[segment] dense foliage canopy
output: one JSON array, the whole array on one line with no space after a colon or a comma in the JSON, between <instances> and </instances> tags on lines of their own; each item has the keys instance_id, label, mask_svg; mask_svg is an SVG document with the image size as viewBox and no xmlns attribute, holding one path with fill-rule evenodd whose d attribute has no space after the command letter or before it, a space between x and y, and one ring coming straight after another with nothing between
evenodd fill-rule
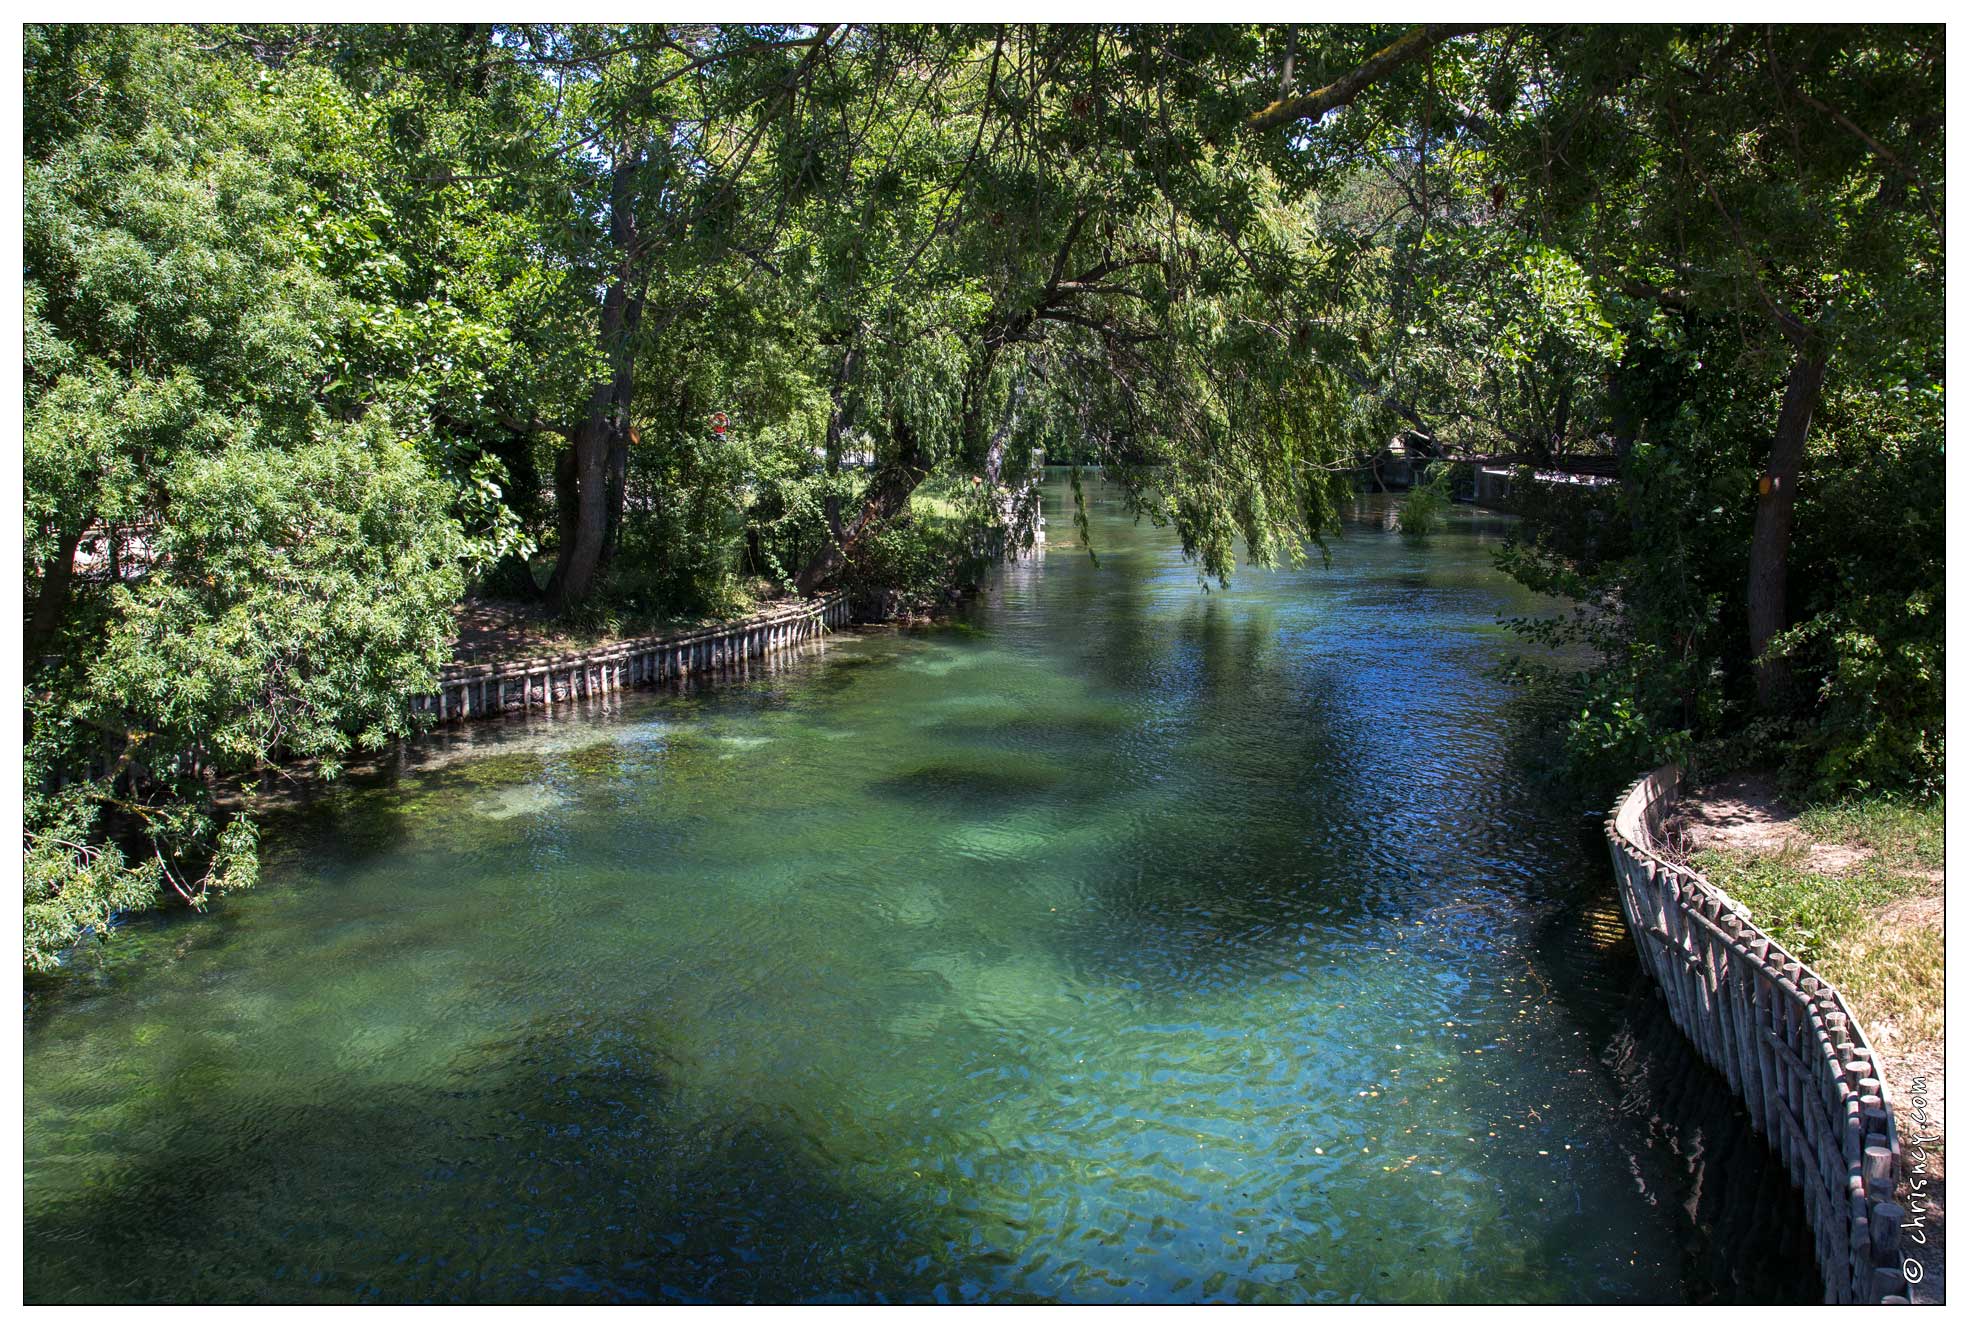
<instances>
[{"instance_id":1,"label":"dense foliage canopy","mask_svg":"<svg viewBox=\"0 0 1969 1329\"><path fill-rule=\"evenodd\" d=\"M1506 565L1581 608L1526 635L1591 643L1601 667L1569 678L1573 754L1610 772L1695 751L1779 760L1828 785L1932 783L1941 763L1943 36L1938 28L1257 27L1251 25L116 27L29 27L24 87L28 964L39 967L167 888L191 899L253 877L251 823L217 812L216 793L300 759L325 771L411 731L407 699L432 682L464 593L537 600L592 624L741 609L751 596L947 576L955 543L918 509L929 488L966 524L1021 526L1020 484L1038 454L1106 465L1146 519L1172 524L1203 576L1305 557L1328 537L1366 464L1397 433L1441 457L1608 458L1622 483L1591 491L1520 485L1526 520Z\"/></svg>"}]
</instances>

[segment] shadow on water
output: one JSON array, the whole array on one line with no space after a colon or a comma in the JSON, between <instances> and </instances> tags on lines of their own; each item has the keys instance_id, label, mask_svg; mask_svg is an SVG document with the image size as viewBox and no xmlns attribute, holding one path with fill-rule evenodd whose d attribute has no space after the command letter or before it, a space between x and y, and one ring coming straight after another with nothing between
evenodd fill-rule
<instances>
[{"instance_id":1,"label":"shadow on water","mask_svg":"<svg viewBox=\"0 0 1969 1329\"><path fill-rule=\"evenodd\" d=\"M1633 1136L1673 1187L1661 1186L1635 1158L1634 1184L1677 1230L1682 1248L1684 1293L1693 1301L1812 1304L1822 1299L1813 1241L1803 1219L1805 1201L1723 1077L1708 1067L1676 1025L1652 979L1645 973L1620 915L1600 825L1592 821L1581 825L1580 836L1603 870L1581 873L1582 891L1554 913L1540 932L1537 947L1558 992L1583 1027L1604 1071L1617 1087L1619 1109L1638 1126Z\"/></svg>"},{"instance_id":2,"label":"shadow on water","mask_svg":"<svg viewBox=\"0 0 1969 1329\"><path fill-rule=\"evenodd\" d=\"M1621 1108L1642 1123L1649 1148L1664 1151L1681 1178L1680 1193L1660 1193L1658 1201L1673 1210L1684 1235L1684 1280L1693 1300L1814 1304L1822 1297L1811 1233L1802 1221L1805 1201L1724 1080L1703 1063L1672 1020L1654 985L1637 973L1619 1024L1606 1041L1603 1062L1625 1090Z\"/></svg>"},{"instance_id":3,"label":"shadow on water","mask_svg":"<svg viewBox=\"0 0 1969 1329\"><path fill-rule=\"evenodd\" d=\"M118 919L113 941L105 946L89 940L74 947L59 974L27 974L24 979L24 1020L30 1029L88 993L108 993L141 973L147 964L195 962L200 955L222 955L253 929L253 924L219 903L201 910L166 898L158 907ZM284 833L262 838L262 873L277 876L295 859L294 844L337 843L338 855L322 865L317 876L322 892L372 866L392 860L412 838L412 821L400 804L388 776L373 774L333 786L300 786L272 815L278 828L298 832L291 842Z\"/></svg>"},{"instance_id":4,"label":"shadow on water","mask_svg":"<svg viewBox=\"0 0 1969 1329\"><path fill-rule=\"evenodd\" d=\"M25 1292L28 1302L531 1302L961 1300L979 1295L962 1270L976 1237L961 1225L893 1211L879 1195L842 1189L791 1132L756 1114L684 1101L653 1031L600 1020L550 1019L461 1055L441 1081L421 1086L379 1085L352 1097L309 1094L306 1083L241 1098L192 1069L149 1086L146 1136L167 1147L114 1152L89 1187L71 1190L31 1215ZM298 1197L295 1179L326 1174L338 1181ZM119 1252L112 1271L100 1264L103 1250Z\"/></svg>"}]
</instances>

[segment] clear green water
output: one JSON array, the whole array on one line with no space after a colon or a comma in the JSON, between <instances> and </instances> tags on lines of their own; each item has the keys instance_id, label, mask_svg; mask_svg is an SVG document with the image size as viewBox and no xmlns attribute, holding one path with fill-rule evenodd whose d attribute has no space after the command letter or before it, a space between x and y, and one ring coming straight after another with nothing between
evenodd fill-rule
<instances>
[{"instance_id":1,"label":"clear green water","mask_svg":"<svg viewBox=\"0 0 1969 1329\"><path fill-rule=\"evenodd\" d=\"M509 721L431 744L401 771L341 789L269 822L266 882L206 915L147 919L27 1001L25 1243L28 1299L1661 1300L1812 1296L1790 1224L1719 1234L1713 1192L1773 1190L1767 1160L1728 1110L1664 1107L1661 1086L1610 1055L1632 996L1632 960L1578 930L1607 897L1599 849L1577 806L1536 779L1538 726L1485 671L1508 646L1496 618L1535 607L1490 567L1502 523L1464 510L1423 546L1400 539L1371 504L1324 569L1244 575L1230 592L1202 590L1163 530L1133 525L1093 487L1098 569L1080 551L1055 486L1051 557L1004 571L955 626L846 634L762 676L685 695L644 692L582 719Z\"/></svg>"}]
</instances>

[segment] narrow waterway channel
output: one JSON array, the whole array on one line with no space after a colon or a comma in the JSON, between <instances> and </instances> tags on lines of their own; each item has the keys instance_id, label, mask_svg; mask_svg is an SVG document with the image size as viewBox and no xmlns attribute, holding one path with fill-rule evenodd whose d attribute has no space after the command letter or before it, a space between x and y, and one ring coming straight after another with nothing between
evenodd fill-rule
<instances>
[{"instance_id":1,"label":"narrow waterway channel","mask_svg":"<svg viewBox=\"0 0 1969 1329\"><path fill-rule=\"evenodd\" d=\"M952 625L845 633L758 678L706 689L629 694L604 714L495 723L268 821L264 884L212 910L142 921L26 1002L25 1273L29 1300L1815 1300L1809 1245L1778 1170L1638 986L1582 800L1541 777L1544 723L1489 672L1512 645L1497 619L1541 608L1491 567L1505 520L1464 509L1419 545L1388 530L1386 504L1368 500L1324 567L1241 575L1230 590L1202 589L1167 531L1130 521L1098 482L1088 488L1098 565L1086 557L1056 481L1047 490L1055 547L1043 562L1006 568Z\"/></svg>"}]
</instances>

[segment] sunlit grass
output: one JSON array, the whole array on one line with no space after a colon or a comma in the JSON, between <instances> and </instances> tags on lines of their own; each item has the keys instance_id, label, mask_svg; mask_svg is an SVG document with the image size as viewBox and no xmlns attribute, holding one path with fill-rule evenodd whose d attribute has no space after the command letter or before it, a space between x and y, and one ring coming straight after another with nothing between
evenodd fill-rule
<instances>
[{"instance_id":1,"label":"sunlit grass","mask_svg":"<svg viewBox=\"0 0 1969 1329\"><path fill-rule=\"evenodd\" d=\"M1943 864L1944 834L1944 801L1919 802L1885 797L1812 807L1800 816L1800 827L1817 842L1834 842L1872 850L1874 860L1889 869L1940 869Z\"/></svg>"},{"instance_id":2,"label":"sunlit grass","mask_svg":"<svg viewBox=\"0 0 1969 1329\"><path fill-rule=\"evenodd\" d=\"M910 507L912 514L921 525L959 525L968 519L969 509L966 499L970 497L965 491L971 488L968 477L953 479L934 479L925 483L911 496Z\"/></svg>"},{"instance_id":3,"label":"sunlit grass","mask_svg":"<svg viewBox=\"0 0 1969 1329\"><path fill-rule=\"evenodd\" d=\"M1843 871L1812 870L1812 849L1802 843L1771 855L1707 849L1691 859L1715 884L1745 906L1762 929L1839 988L1870 1023L1892 1022L1906 1040L1938 1039L1942 1033L1944 936L1917 902L1942 893L1944 803L1878 798L1812 807L1801 814L1797 824L1814 843L1868 850L1866 857Z\"/></svg>"},{"instance_id":4,"label":"sunlit grass","mask_svg":"<svg viewBox=\"0 0 1969 1329\"><path fill-rule=\"evenodd\" d=\"M1941 929L1926 925L1894 926L1876 923L1833 945L1819 968L1822 975L1838 985L1872 1022L1893 1021L1904 1040L1939 1041L1943 1034L1943 976L1944 938Z\"/></svg>"}]
</instances>

